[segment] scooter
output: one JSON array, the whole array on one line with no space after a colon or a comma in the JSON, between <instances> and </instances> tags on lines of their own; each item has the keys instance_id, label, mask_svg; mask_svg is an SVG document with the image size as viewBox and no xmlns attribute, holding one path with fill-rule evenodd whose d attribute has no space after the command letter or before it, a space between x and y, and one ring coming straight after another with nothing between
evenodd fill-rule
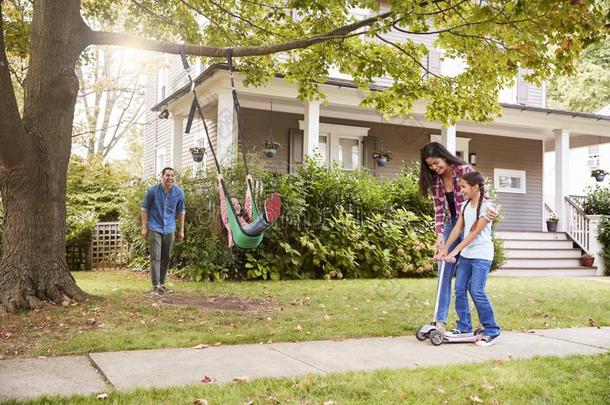
<instances>
[{"instance_id":1,"label":"scooter","mask_svg":"<svg viewBox=\"0 0 610 405\"><path fill-rule=\"evenodd\" d=\"M432 344L436 346L446 343L472 343L478 340L477 335L483 332L482 328L477 328L472 335L468 334L465 336L448 336L441 330L436 327L436 322L439 304L441 288L445 269L446 261L442 260L438 262L439 272L437 283L437 290L435 307L433 320L432 320L431 324L422 325L416 332L416 337L420 342L429 339ZM454 258L452 262L456 262Z\"/></svg>"}]
</instances>

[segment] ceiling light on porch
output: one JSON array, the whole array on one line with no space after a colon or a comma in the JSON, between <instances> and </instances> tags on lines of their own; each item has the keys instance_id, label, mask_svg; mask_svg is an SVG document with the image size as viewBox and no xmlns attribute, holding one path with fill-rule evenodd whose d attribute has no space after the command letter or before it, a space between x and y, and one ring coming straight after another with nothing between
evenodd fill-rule
<instances>
[{"instance_id":1,"label":"ceiling light on porch","mask_svg":"<svg viewBox=\"0 0 610 405\"><path fill-rule=\"evenodd\" d=\"M477 154L475 153L469 153L468 157L468 161L471 165L476 166L477 162Z\"/></svg>"},{"instance_id":2,"label":"ceiling light on porch","mask_svg":"<svg viewBox=\"0 0 610 405\"><path fill-rule=\"evenodd\" d=\"M169 117L169 112L167 108L165 108L158 114L158 118L161 119L168 119Z\"/></svg>"}]
</instances>

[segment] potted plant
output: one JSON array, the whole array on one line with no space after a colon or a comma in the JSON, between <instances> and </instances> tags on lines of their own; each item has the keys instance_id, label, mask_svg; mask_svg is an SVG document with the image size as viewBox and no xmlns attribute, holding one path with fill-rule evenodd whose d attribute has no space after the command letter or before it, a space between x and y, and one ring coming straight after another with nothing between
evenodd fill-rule
<instances>
[{"instance_id":1,"label":"potted plant","mask_svg":"<svg viewBox=\"0 0 610 405\"><path fill-rule=\"evenodd\" d=\"M594 256L588 253L586 253L581 256L580 261L581 266L592 267L594 262Z\"/></svg>"},{"instance_id":2,"label":"potted plant","mask_svg":"<svg viewBox=\"0 0 610 405\"><path fill-rule=\"evenodd\" d=\"M189 150L192 155L193 161L196 162L201 162L203 159L205 152L205 148L203 147L191 147Z\"/></svg>"},{"instance_id":3,"label":"potted plant","mask_svg":"<svg viewBox=\"0 0 610 405\"><path fill-rule=\"evenodd\" d=\"M591 177L594 177L598 183L604 181L605 176L609 174L608 172L602 169L595 169L591 171Z\"/></svg>"},{"instance_id":4,"label":"potted plant","mask_svg":"<svg viewBox=\"0 0 610 405\"><path fill-rule=\"evenodd\" d=\"M546 222L547 226L547 230L550 232L556 232L557 228L557 225L559 218L556 213L551 213L547 218Z\"/></svg>"},{"instance_id":5,"label":"potted plant","mask_svg":"<svg viewBox=\"0 0 610 405\"><path fill-rule=\"evenodd\" d=\"M264 153L267 157L271 157L271 158L275 156L280 147L279 143L269 139L268 138L265 142L265 148Z\"/></svg>"},{"instance_id":6,"label":"potted plant","mask_svg":"<svg viewBox=\"0 0 610 405\"><path fill-rule=\"evenodd\" d=\"M373 157L376 161L378 166L386 166L388 161L392 160L392 153L389 151L382 151L384 150L376 152L373 153Z\"/></svg>"}]
</instances>

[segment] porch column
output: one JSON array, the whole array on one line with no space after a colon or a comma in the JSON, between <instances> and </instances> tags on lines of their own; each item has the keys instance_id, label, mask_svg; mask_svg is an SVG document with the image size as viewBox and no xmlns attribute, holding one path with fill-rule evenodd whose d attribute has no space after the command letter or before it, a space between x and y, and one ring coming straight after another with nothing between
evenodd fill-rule
<instances>
[{"instance_id":1,"label":"porch column","mask_svg":"<svg viewBox=\"0 0 610 405\"><path fill-rule=\"evenodd\" d=\"M182 171L182 155L183 143L184 121L184 117L179 115L173 115L173 130L171 142L171 159L170 163L171 167L173 167L175 171L180 172Z\"/></svg>"},{"instance_id":2,"label":"porch column","mask_svg":"<svg viewBox=\"0 0 610 405\"><path fill-rule=\"evenodd\" d=\"M448 127L441 127L441 142L452 154L456 154L456 126L455 125ZM467 161L468 156L464 157Z\"/></svg>"},{"instance_id":3,"label":"porch column","mask_svg":"<svg viewBox=\"0 0 610 405\"><path fill-rule=\"evenodd\" d=\"M216 152L219 161L225 163L229 163L234 161L234 157L237 151L237 140L234 123L234 107L232 94L229 90L218 93L217 122Z\"/></svg>"},{"instance_id":4,"label":"porch column","mask_svg":"<svg viewBox=\"0 0 610 405\"><path fill-rule=\"evenodd\" d=\"M304 123L303 130L304 128L303 143L303 156L311 156L319 146L319 129L320 103L316 102L306 101L304 107Z\"/></svg>"},{"instance_id":5,"label":"porch column","mask_svg":"<svg viewBox=\"0 0 610 405\"><path fill-rule=\"evenodd\" d=\"M566 129L554 129L555 137L555 167L556 171L555 186L555 210L559 218L558 227L558 231L566 231L568 228L568 222L565 198L568 194L569 155L569 148L570 132Z\"/></svg>"}]
</instances>

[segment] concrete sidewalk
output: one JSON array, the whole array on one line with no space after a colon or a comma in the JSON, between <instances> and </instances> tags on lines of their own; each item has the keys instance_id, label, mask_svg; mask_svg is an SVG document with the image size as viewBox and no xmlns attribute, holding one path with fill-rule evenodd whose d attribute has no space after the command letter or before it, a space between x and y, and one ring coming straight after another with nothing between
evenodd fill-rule
<instances>
[{"instance_id":1,"label":"concrete sidewalk","mask_svg":"<svg viewBox=\"0 0 610 405\"><path fill-rule=\"evenodd\" d=\"M309 373L323 374L356 370L371 370L385 368L408 368L438 366L462 363L472 363L495 359L528 358L538 355L547 356L562 356L574 354L596 354L610 351L610 327L600 328L586 328L538 330L532 333L504 332L495 346L479 347L473 344L446 344L436 347L427 342L419 342L413 337L352 339L340 341L319 341L296 343L259 344L215 347L200 349L168 349L121 352L92 353L88 356L70 356L40 359L0 360L0 400L33 398L44 395L93 394L118 390L129 390L139 387L149 388L201 383L204 374L221 383L228 382L236 378L278 377L302 375Z\"/></svg>"}]
</instances>

